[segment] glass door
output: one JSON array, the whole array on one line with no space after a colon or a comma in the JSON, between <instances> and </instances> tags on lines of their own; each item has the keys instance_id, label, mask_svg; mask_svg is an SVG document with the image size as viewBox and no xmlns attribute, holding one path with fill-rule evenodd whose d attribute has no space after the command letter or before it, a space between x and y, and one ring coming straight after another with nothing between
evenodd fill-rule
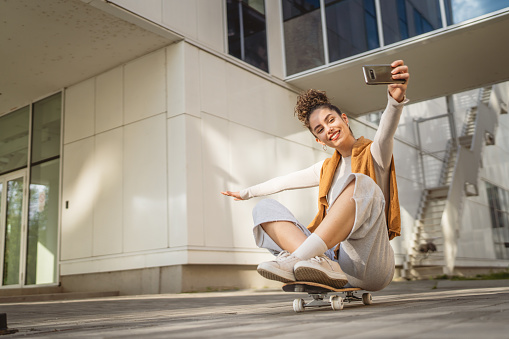
<instances>
[{"instance_id":1,"label":"glass door","mask_svg":"<svg viewBox=\"0 0 509 339\"><path fill-rule=\"evenodd\" d=\"M26 183L26 170L22 170L0 177L0 229L1 233L0 242L1 257L0 286L19 286L23 284L24 268L24 253L26 226L26 214L25 212L27 207L25 195Z\"/></svg>"}]
</instances>

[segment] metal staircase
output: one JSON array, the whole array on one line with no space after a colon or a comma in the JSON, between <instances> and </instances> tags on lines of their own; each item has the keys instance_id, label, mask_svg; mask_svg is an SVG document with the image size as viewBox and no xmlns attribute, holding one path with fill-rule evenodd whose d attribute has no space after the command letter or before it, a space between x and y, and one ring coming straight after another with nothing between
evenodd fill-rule
<instances>
[{"instance_id":1,"label":"metal staircase","mask_svg":"<svg viewBox=\"0 0 509 339\"><path fill-rule=\"evenodd\" d=\"M477 195L477 179L459 183L466 188L464 193L460 199L456 199L456 205L451 207L448 200L451 190L451 184L460 166L457 165L460 147L473 151L473 141L476 134L478 106L483 104L488 106L491 93L491 86L480 89L478 104L467 111L461 134L457 141L453 138L448 140L437 187L423 189L414 230L411 249L406 257L404 265L403 276L407 278L412 278L411 269L418 266L439 266L443 267L447 265L444 245L444 219L444 212L447 205L449 209L455 208L458 215L461 215L464 196ZM475 185L474 189L467 189L467 185ZM479 153L483 150L476 146L475 150ZM458 187L458 179L454 185ZM457 178L463 182L463 178Z\"/></svg>"}]
</instances>

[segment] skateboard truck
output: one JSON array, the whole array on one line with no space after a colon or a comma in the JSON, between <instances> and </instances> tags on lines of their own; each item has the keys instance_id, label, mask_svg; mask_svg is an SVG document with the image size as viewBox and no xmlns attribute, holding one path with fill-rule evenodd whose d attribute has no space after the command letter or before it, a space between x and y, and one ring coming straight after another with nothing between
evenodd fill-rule
<instances>
[{"instance_id":1,"label":"skateboard truck","mask_svg":"<svg viewBox=\"0 0 509 339\"><path fill-rule=\"evenodd\" d=\"M362 301L364 305L368 305L372 304L372 297L370 293L363 293L361 298L354 294L362 289L358 288L342 288L338 289L326 285L310 282L294 282L292 283L288 283L283 286L283 290L286 292L302 292L307 293L312 299L311 301L306 303L304 299L295 299L293 303L293 308L295 312L303 312L305 308L316 307L322 307L326 306L330 307L334 310L342 310L346 301L347 303L354 302L358 302ZM345 294L344 298L334 294L329 296L329 293L341 293Z\"/></svg>"}]
</instances>

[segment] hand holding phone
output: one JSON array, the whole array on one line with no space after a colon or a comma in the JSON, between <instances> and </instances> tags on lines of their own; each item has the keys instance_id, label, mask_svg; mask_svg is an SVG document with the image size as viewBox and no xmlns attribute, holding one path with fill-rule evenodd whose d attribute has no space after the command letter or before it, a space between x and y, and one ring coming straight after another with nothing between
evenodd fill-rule
<instances>
[{"instance_id":1,"label":"hand holding phone","mask_svg":"<svg viewBox=\"0 0 509 339\"><path fill-rule=\"evenodd\" d=\"M366 84L370 85L389 84L403 84L407 81L403 79L393 79L391 71L394 69L391 65L363 65L363 71Z\"/></svg>"}]
</instances>

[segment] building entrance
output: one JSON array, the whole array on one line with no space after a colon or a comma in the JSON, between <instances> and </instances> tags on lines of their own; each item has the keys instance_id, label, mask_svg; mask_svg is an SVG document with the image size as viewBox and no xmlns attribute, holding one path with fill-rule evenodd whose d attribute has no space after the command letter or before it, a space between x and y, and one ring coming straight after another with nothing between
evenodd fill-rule
<instances>
[{"instance_id":1,"label":"building entrance","mask_svg":"<svg viewBox=\"0 0 509 339\"><path fill-rule=\"evenodd\" d=\"M9 286L14 287L23 285L25 275L25 264L26 232L26 218L27 204L24 193L26 189L26 170L21 170L0 177L0 229L2 236L0 239L1 259L1 268L0 275L1 286Z\"/></svg>"}]
</instances>

